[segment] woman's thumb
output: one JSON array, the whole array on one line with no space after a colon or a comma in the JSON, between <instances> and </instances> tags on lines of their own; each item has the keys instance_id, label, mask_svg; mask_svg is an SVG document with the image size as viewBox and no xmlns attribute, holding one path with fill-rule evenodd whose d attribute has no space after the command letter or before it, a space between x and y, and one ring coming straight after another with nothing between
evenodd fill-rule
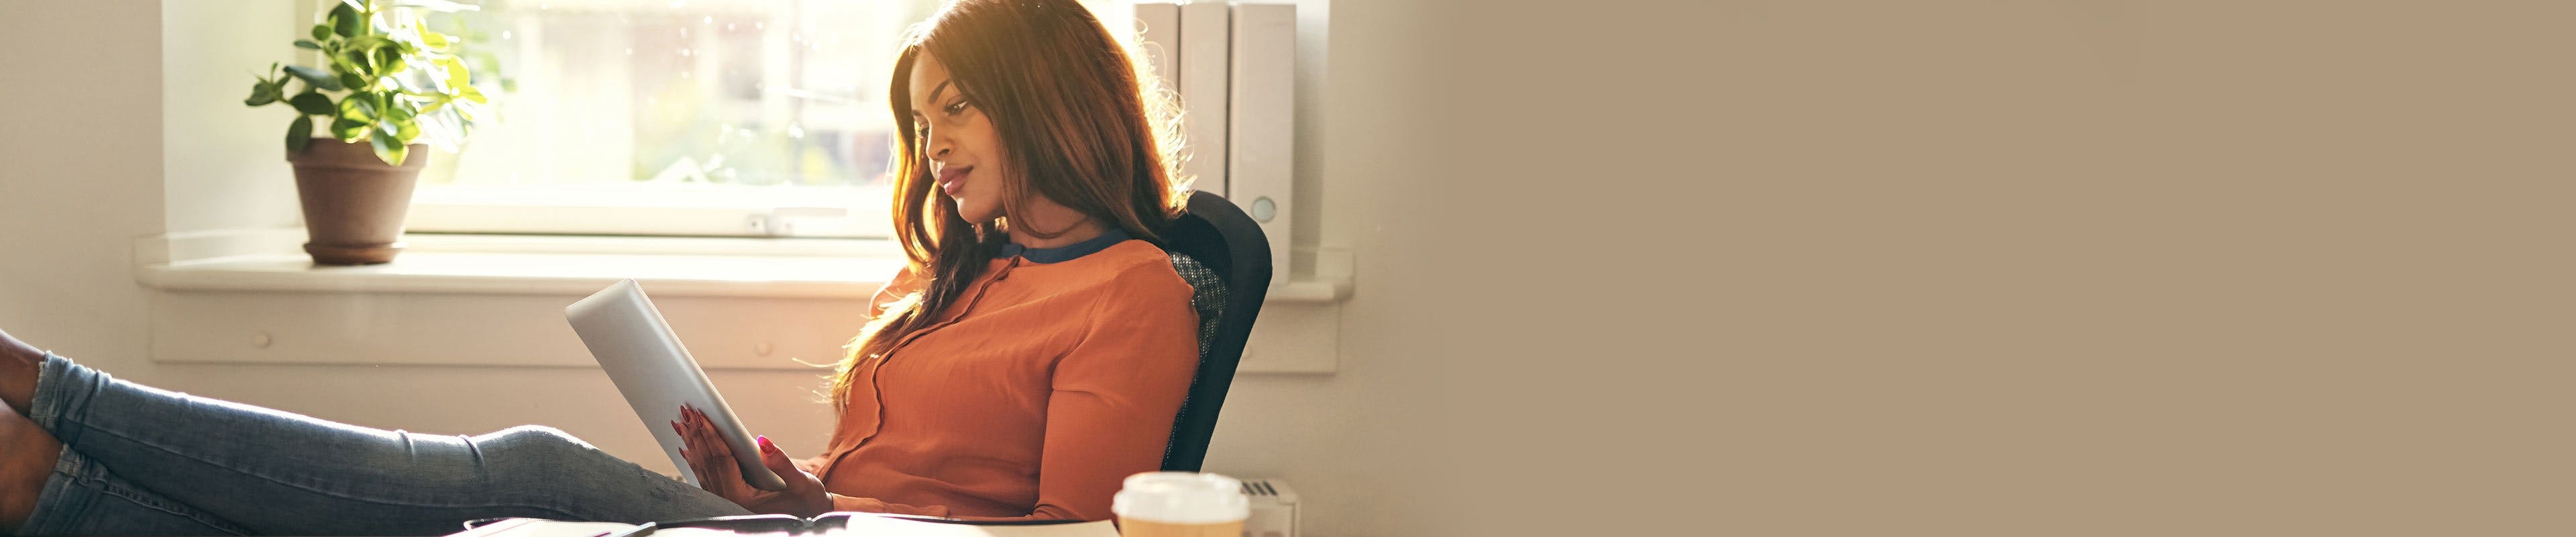
<instances>
[{"instance_id":1,"label":"woman's thumb","mask_svg":"<svg viewBox=\"0 0 2576 537\"><path fill-rule=\"evenodd\" d=\"M767 467L784 475L792 475L798 471L795 467L792 459L763 435L756 438L763 464Z\"/></svg>"}]
</instances>

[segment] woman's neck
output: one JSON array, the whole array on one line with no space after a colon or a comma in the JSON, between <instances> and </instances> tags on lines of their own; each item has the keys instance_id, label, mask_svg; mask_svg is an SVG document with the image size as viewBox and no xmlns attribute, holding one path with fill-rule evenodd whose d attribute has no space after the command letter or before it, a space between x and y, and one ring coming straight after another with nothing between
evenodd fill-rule
<instances>
[{"instance_id":1,"label":"woman's neck","mask_svg":"<svg viewBox=\"0 0 2576 537\"><path fill-rule=\"evenodd\" d=\"M1010 233L1008 239L1013 243L1029 249L1049 249L1067 246L1098 237L1106 232L1107 228L1095 219L1077 216L1071 227L1060 223L1052 225L1031 221L1028 226L1013 226L1024 230L1031 227L1048 230L1064 230L1053 237L1038 237L1024 231Z\"/></svg>"}]
</instances>

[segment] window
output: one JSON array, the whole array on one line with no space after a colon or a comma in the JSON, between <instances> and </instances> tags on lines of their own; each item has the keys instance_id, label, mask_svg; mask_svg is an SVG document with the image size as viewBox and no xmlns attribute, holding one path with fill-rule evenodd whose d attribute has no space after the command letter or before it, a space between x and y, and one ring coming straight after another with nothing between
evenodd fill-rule
<instances>
[{"instance_id":1,"label":"window","mask_svg":"<svg viewBox=\"0 0 2576 537\"><path fill-rule=\"evenodd\" d=\"M432 25L459 25L479 74L499 79L495 116L480 121L459 154L434 156L416 195L410 228L427 232L756 236L883 237L889 233L887 173L895 140L885 98L888 79L903 30L936 10L939 0L485 0L480 10L431 19ZM1112 29L1126 27L1124 1L1101 0L1092 6Z\"/></svg>"}]
</instances>

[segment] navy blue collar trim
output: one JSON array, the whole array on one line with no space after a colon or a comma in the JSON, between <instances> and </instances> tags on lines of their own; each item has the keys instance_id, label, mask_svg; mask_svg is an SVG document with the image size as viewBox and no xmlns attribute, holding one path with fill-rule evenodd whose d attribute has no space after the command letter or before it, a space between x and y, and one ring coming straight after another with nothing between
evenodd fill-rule
<instances>
[{"instance_id":1,"label":"navy blue collar trim","mask_svg":"<svg viewBox=\"0 0 2576 537\"><path fill-rule=\"evenodd\" d=\"M1027 248L1015 243L1005 243L997 257L1004 258L1019 256L1031 262L1045 264L1060 263L1098 252L1132 238L1121 229L1112 228L1097 237L1057 248Z\"/></svg>"}]
</instances>

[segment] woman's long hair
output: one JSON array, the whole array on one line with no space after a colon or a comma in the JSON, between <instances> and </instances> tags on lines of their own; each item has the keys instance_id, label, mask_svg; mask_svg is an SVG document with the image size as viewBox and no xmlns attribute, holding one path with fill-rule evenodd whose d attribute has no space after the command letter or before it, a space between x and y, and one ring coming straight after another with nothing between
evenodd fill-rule
<instances>
[{"instance_id":1,"label":"woman's long hair","mask_svg":"<svg viewBox=\"0 0 2576 537\"><path fill-rule=\"evenodd\" d=\"M907 336L937 322L938 314L957 300L1003 246L1006 232L1051 238L1067 230L1013 229L1011 215L1028 214L1023 204L1031 192L1141 239L1158 242L1157 231L1183 210L1185 180L1176 180L1177 131L1171 100L1128 50L1084 7L1072 0L957 0L910 29L893 71L888 97L901 145L892 170L894 231L913 273L930 277L924 289L894 302L852 341L829 386L834 409L845 409L859 363L880 359ZM992 121L1002 145L998 166L1003 187L1004 216L995 222L967 222L936 182L914 126L909 80L917 58L925 52L936 56L949 72L953 87Z\"/></svg>"}]
</instances>

